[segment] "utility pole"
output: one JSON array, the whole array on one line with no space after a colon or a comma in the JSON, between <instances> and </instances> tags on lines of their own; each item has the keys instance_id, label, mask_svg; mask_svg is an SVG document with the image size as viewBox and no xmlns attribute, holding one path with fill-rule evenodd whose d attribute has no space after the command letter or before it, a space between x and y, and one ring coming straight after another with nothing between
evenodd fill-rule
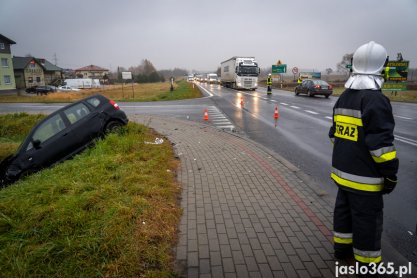
<instances>
[{"instance_id":1,"label":"utility pole","mask_svg":"<svg viewBox=\"0 0 417 278\"><path fill-rule=\"evenodd\" d=\"M56 66L58 62L58 59L55 52L53 57L54 63L55 67Z\"/></svg>"}]
</instances>

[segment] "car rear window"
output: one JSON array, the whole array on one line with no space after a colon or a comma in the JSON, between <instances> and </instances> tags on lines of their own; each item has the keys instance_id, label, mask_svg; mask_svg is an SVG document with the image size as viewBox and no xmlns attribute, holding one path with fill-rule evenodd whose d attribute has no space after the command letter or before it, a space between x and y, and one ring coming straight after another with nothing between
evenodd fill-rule
<instances>
[{"instance_id":1,"label":"car rear window","mask_svg":"<svg viewBox=\"0 0 417 278\"><path fill-rule=\"evenodd\" d=\"M97 98L91 98L86 101L94 107L98 107L100 105L101 101Z\"/></svg>"},{"instance_id":2,"label":"car rear window","mask_svg":"<svg viewBox=\"0 0 417 278\"><path fill-rule=\"evenodd\" d=\"M78 121L89 114L90 112L86 105L82 103L79 103L63 111L70 122L72 124L76 123Z\"/></svg>"},{"instance_id":3,"label":"car rear window","mask_svg":"<svg viewBox=\"0 0 417 278\"><path fill-rule=\"evenodd\" d=\"M328 86L329 85L326 81L320 80L315 80L314 83L316 85L321 85Z\"/></svg>"}]
</instances>

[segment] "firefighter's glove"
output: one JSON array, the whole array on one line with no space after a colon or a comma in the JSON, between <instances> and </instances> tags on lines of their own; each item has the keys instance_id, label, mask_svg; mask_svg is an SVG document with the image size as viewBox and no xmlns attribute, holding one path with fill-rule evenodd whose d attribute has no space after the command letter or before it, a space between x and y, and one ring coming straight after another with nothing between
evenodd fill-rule
<instances>
[{"instance_id":1,"label":"firefighter's glove","mask_svg":"<svg viewBox=\"0 0 417 278\"><path fill-rule=\"evenodd\" d=\"M387 194L391 193L394 189L397 183L397 178L396 176L392 176L390 177L385 177L384 180L384 187L383 194Z\"/></svg>"}]
</instances>

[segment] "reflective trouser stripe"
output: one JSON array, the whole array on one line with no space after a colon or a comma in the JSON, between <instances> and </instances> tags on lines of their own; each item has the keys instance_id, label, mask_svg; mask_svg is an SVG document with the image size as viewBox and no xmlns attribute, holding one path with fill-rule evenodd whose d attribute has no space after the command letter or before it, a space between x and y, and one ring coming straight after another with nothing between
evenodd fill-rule
<instances>
[{"instance_id":1,"label":"reflective trouser stripe","mask_svg":"<svg viewBox=\"0 0 417 278\"><path fill-rule=\"evenodd\" d=\"M334 173L331 173L331 178L338 184L342 186L343 186L358 190L372 192L377 192L382 191L383 187L382 183L378 184L370 184L360 183L346 179L340 177Z\"/></svg>"},{"instance_id":2,"label":"reflective trouser stripe","mask_svg":"<svg viewBox=\"0 0 417 278\"><path fill-rule=\"evenodd\" d=\"M335 243L344 244L352 244L352 233L346 233L334 232L334 236L333 238Z\"/></svg>"},{"instance_id":3,"label":"reflective trouser stripe","mask_svg":"<svg viewBox=\"0 0 417 278\"><path fill-rule=\"evenodd\" d=\"M396 151L394 146L387 146L389 147L384 147L379 149L370 151L370 153L373 159L376 163L380 163L392 160L396 158Z\"/></svg>"},{"instance_id":4,"label":"reflective trouser stripe","mask_svg":"<svg viewBox=\"0 0 417 278\"><path fill-rule=\"evenodd\" d=\"M344 244L351 244L353 243L352 238L342 238L334 236L333 239L335 243Z\"/></svg>"},{"instance_id":5,"label":"reflective trouser stripe","mask_svg":"<svg viewBox=\"0 0 417 278\"><path fill-rule=\"evenodd\" d=\"M354 248L353 247L354 256L357 261L364 263L378 263L382 260L381 251L382 250L374 251L364 251Z\"/></svg>"}]
</instances>

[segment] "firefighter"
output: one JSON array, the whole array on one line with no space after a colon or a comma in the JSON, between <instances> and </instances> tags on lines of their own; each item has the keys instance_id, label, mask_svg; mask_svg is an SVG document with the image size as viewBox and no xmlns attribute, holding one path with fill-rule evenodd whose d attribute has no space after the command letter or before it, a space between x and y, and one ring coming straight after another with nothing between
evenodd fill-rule
<instances>
[{"instance_id":1,"label":"firefighter","mask_svg":"<svg viewBox=\"0 0 417 278\"><path fill-rule=\"evenodd\" d=\"M336 259L347 259L352 257L361 264L378 263L382 261L381 250L381 240L383 220L383 194L388 194L393 191L397 183L397 174L399 163L393 143L394 138L393 131L395 126L390 100L382 94L381 89L385 80L381 74L387 55L386 48L372 41L359 47L353 55L352 74L345 84L346 89L336 102L333 111L333 124L329 132L329 137L334 144L333 148L331 177L338 186L338 192L334 212L334 250Z\"/></svg>"},{"instance_id":2,"label":"firefighter","mask_svg":"<svg viewBox=\"0 0 417 278\"><path fill-rule=\"evenodd\" d=\"M297 84L300 85L301 85L302 81L301 77L299 77L297 81Z\"/></svg>"},{"instance_id":3,"label":"firefighter","mask_svg":"<svg viewBox=\"0 0 417 278\"><path fill-rule=\"evenodd\" d=\"M270 73L268 74L267 83L267 94L272 94L272 87L271 89L272 85L272 78Z\"/></svg>"}]
</instances>

